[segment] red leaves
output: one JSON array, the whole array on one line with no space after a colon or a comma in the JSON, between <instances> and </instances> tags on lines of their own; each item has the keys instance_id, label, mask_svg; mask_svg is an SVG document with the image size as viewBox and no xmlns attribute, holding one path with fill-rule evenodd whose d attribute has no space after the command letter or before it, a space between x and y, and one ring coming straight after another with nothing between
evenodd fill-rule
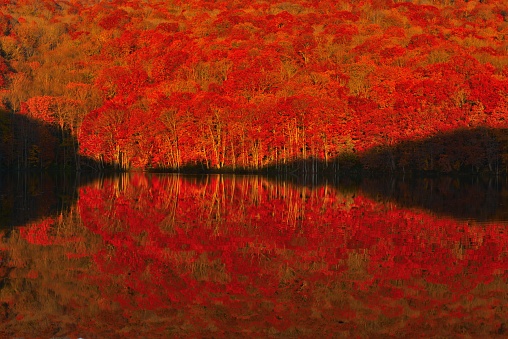
<instances>
[{"instance_id":1,"label":"red leaves","mask_svg":"<svg viewBox=\"0 0 508 339\"><path fill-rule=\"evenodd\" d=\"M73 3L60 8L48 3L48 25L61 25L68 34L50 43L39 37L47 27L24 22L13 26L15 5L2 10L0 30L9 31L10 36L2 38L2 48L9 65L0 64L0 86L8 86L6 106L18 110L24 100L33 107L24 106L22 111L52 122L51 104L38 103L47 91L43 88L28 94L35 99L27 101L22 86L15 78L2 80L12 67L20 74L25 71L27 81L42 81L51 68L42 56L48 53L72 59L61 73L62 83L50 88L51 96L79 97L78 111L97 109L111 118L98 118L95 112L88 113L80 139L84 152L96 159L108 159L115 166L176 169L186 165L218 169L258 169L265 166L278 167L294 160L327 162L354 150L367 150L374 146L392 147L409 139L417 139L461 127L502 126L506 108L506 75L502 41L504 4L498 1L493 3L461 2L453 6L441 1L432 6L379 0L357 3L250 3L246 6L221 2L191 3L191 12L176 4L170 9L160 4L91 4ZM228 103L224 112L204 108L201 100L211 93ZM303 96L310 104L298 112L285 109L280 101ZM171 99L175 93L187 93L191 98L176 108ZM67 16L75 24L63 25L60 19ZM95 90L102 91L104 104L95 95ZM81 88L67 86L73 83L87 84ZM80 53L67 53L78 45ZM129 164L116 164L123 156ZM72 19L79 14L83 21Z\"/></svg>"},{"instance_id":2,"label":"red leaves","mask_svg":"<svg viewBox=\"0 0 508 339\"><path fill-rule=\"evenodd\" d=\"M184 64L189 56L186 51L169 51L161 57L154 60L152 71L152 78L156 81L164 81L173 79L173 74L180 66Z\"/></svg>"},{"instance_id":3,"label":"red leaves","mask_svg":"<svg viewBox=\"0 0 508 339\"><path fill-rule=\"evenodd\" d=\"M4 88L7 83L6 82L7 75L10 73L7 65L2 57L0 57L0 90Z\"/></svg>"},{"instance_id":4,"label":"red leaves","mask_svg":"<svg viewBox=\"0 0 508 339\"><path fill-rule=\"evenodd\" d=\"M167 22L157 25L156 30L161 30L169 33L173 33L178 32L179 28L179 24L174 22L175 23L170 23Z\"/></svg>"},{"instance_id":5,"label":"red leaves","mask_svg":"<svg viewBox=\"0 0 508 339\"><path fill-rule=\"evenodd\" d=\"M101 75L96 80L95 84L104 94L105 98L111 99L117 96L121 98L127 98L135 96L140 96L146 88L148 79L147 73L143 70L137 68L115 67L102 70Z\"/></svg>"},{"instance_id":6,"label":"red leaves","mask_svg":"<svg viewBox=\"0 0 508 339\"><path fill-rule=\"evenodd\" d=\"M293 45L295 52L303 57L305 62L308 62L308 59L311 52L316 48L317 44L313 34L309 32L302 32L294 42Z\"/></svg>"},{"instance_id":7,"label":"red leaves","mask_svg":"<svg viewBox=\"0 0 508 339\"><path fill-rule=\"evenodd\" d=\"M128 14L128 13L121 9L119 9L110 13L101 19L98 24L104 29L108 30L115 29L122 29L130 22L130 18Z\"/></svg>"},{"instance_id":8,"label":"red leaves","mask_svg":"<svg viewBox=\"0 0 508 339\"><path fill-rule=\"evenodd\" d=\"M37 97L33 97L27 100L22 106L20 113L25 114L34 119L43 121L47 123L53 123L56 121L55 116L55 98L48 96L41 96Z\"/></svg>"},{"instance_id":9,"label":"red leaves","mask_svg":"<svg viewBox=\"0 0 508 339\"><path fill-rule=\"evenodd\" d=\"M427 34L420 34L418 35L414 35L411 39L408 45L408 49L410 50L417 49L429 49L434 47L438 44L438 40L435 36Z\"/></svg>"}]
</instances>

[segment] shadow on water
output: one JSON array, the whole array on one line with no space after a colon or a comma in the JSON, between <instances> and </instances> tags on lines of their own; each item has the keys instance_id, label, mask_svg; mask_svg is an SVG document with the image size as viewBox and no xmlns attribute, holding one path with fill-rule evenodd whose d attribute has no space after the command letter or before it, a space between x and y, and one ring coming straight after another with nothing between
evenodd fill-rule
<instances>
[{"instance_id":1,"label":"shadow on water","mask_svg":"<svg viewBox=\"0 0 508 339\"><path fill-rule=\"evenodd\" d=\"M361 192L378 201L394 202L401 207L422 209L438 215L447 216L462 220L474 220L482 222L503 221L508 221L508 185L505 178L493 177L461 177L442 176L430 178L414 178L394 177L383 179L378 179L367 178L363 179L360 188Z\"/></svg>"},{"instance_id":2,"label":"shadow on water","mask_svg":"<svg viewBox=\"0 0 508 339\"><path fill-rule=\"evenodd\" d=\"M55 173L41 172L37 173L22 171L17 172L0 172L0 228L5 229L24 225L30 222L64 213L78 201L78 188L104 177L100 175L91 173Z\"/></svg>"},{"instance_id":3,"label":"shadow on water","mask_svg":"<svg viewBox=\"0 0 508 339\"><path fill-rule=\"evenodd\" d=\"M16 114L0 109L0 228L8 228L22 225L41 218L58 215L77 202L77 188L105 175L103 171L108 165L77 154L78 142L67 127L61 128L57 125L45 123L20 114Z\"/></svg>"},{"instance_id":4,"label":"shadow on water","mask_svg":"<svg viewBox=\"0 0 508 339\"><path fill-rule=\"evenodd\" d=\"M326 175L306 174L298 176L270 176L269 179L275 182L289 182L295 186L315 188L322 186L330 186L343 193L363 195L382 203L394 203L403 208L414 208L428 211L439 216L450 217L459 220L473 220L481 222L501 221L508 222L508 187L507 176L459 176L445 175L425 177L388 174L376 176L356 176L338 175L332 176Z\"/></svg>"}]
</instances>

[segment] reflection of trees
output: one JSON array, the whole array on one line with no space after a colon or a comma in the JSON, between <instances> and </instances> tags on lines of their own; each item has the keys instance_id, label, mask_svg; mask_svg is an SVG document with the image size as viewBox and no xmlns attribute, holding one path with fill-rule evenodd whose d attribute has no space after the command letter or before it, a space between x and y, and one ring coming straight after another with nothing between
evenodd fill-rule
<instances>
[{"instance_id":1,"label":"reflection of trees","mask_svg":"<svg viewBox=\"0 0 508 339\"><path fill-rule=\"evenodd\" d=\"M92 234L80 223L78 211L74 208L61 219L46 219L37 223L31 223L21 229L5 234L2 247L4 255L3 260L3 285L0 295L3 305L0 332L2 336L9 337L20 335L43 338L75 333L79 334L80 330L76 323L78 318L91 319L101 315L100 298L97 286L81 278L88 269L90 263L87 257L90 253L95 253L102 244L99 237Z\"/></svg>"},{"instance_id":2,"label":"reflection of trees","mask_svg":"<svg viewBox=\"0 0 508 339\"><path fill-rule=\"evenodd\" d=\"M16 172L18 173L0 173L0 226L5 229L15 226L26 224L27 222L57 214L63 213L63 211L75 202L76 196L76 177L63 174L59 175L53 175L38 173Z\"/></svg>"},{"instance_id":3,"label":"reflection of trees","mask_svg":"<svg viewBox=\"0 0 508 339\"><path fill-rule=\"evenodd\" d=\"M209 177L147 176L138 174L113 180L107 179L82 188L78 205L60 217L30 224L4 237L4 286L0 293L5 308L0 323L0 334L32 336L36 335L135 336L140 337L249 335L258 336L283 335L311 336L317 333L370 336L381 333L398 336L458 333L463 330L478 336L488 336L502 327L497 320L507 317L506 310L495 305L506 303L506 278L508 236L501 225L484 226L453 221L402 208L393 203L375 202L357 193L340 193L331 186L299 187L287 182L275 182L259 177Z\"/></svg>"},{"instance_id":4,"label":"reflection of trees","mask_svg":"<svg viewBox=\"0 0 508 339\"><path fill-rule=\"evenodd\" d=\"M66 213L71 206L75 205L78 198L78 189L79 185L85 185L90 181L94 180L94 176L83 173L71 174L63 172L49 173L19 171L19 172L0 172L0 228L8 229L13 227L22 225L49 217L53 217Z\"/></svg>"},{"instance_id":5,"label":"reflection of trees","mask_svg":"<svg viewBox=\"0 0 508 339\"><path fill-rule=\"evenodd\" d=\"M395 201L402 206L422 208L441 215L448 215L458 219L473 219L481 221L508 221L508 216L504 205L508 198L508 191L504 179L493 177L451 177L417 178L389 177L382 179L374 179L364 178L361 187L361 191L382 201Z\"/></svg>"}]
</instances>

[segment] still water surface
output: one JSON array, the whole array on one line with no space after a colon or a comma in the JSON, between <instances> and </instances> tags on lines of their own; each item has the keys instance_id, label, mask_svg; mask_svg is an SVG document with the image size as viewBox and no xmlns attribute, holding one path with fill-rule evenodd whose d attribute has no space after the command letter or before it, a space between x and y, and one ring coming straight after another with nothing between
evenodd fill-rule
<instances>
[{"instance_id":1,"label":"still water surface","mask_svg":"<svg viewBox=\"0 0 508 339\"><path fill-rule=\"evenodd\" d=\"M273 179L257 176L188 176L131 174L120 177L84 180L69 179L13 177L2 180L0 191L2 233L0 275L0 337L63 338L268 337L471 337L505 337L508 333L508 241L506 204L508 197L506 181L492 179L364 179L359 182L331 180Z\"/></svg>"}]
</instances>

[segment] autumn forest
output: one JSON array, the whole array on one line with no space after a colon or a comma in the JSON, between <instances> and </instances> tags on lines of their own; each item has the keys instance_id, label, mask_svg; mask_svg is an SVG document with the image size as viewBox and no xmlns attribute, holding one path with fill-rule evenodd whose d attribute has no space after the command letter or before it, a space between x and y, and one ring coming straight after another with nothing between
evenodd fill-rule
<instances>
[{"instance_id":1,"label":"autumn forest","mask_svg":"<svg viewBox=\"0 0 508 339\"><path fill-rule=\"evenodd\" d=\"M0 337L54 338L337 337L505 337L508 331L508 83L508 0L305 0L293 1L269 0L0 0Z\"/></svg>"},{"instance_id":2,"label":"autumn forest","mask_svg":"<svg viewBox=\"0 0 508 339\"><path fill-rule=\"evenodd\" d=\"M84 169L149 170L258 171L263 169L301 171L335 171L360 168L390 171L473 172L505 172L508 165L508 2L501 0L417 0L406 2L386 0L346 1L221 1L193 0L127 1L70 0L66 1L0 0L0 169Z\"/></svg>"}]
</instances>

